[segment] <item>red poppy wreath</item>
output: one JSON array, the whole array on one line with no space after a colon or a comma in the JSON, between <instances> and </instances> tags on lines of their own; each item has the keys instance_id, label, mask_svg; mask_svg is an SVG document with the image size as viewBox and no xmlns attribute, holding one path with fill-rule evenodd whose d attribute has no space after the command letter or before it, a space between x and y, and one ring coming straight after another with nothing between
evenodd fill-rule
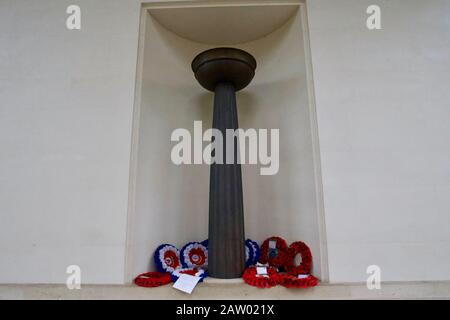
<instances>
[{"instance_id":1,"label":"red poppy wreath","mask_svg":"<svg viewBox=\"0 0 450 320\"><path fill-rule=\"evenodd\" d=\"M267 288L275 286L280 283L280 278L278 274L276 269L272 267L267 267L267 275L257 275L257 267L253 266L246 269L245 270L242 276L243 280L249 285L261 288Z\"/></svg>"},{"instance_id":2,"label":"red poppy wreath","mask_svg":"<svg viewBox=\"0 0 450 320\"><path fill-rule=\"evenodd\" d=\"M260 262L264 264L268 263L270 266L279 267L285 264L287 257L287 245L285 240L279 237L274 236L265 240L261 246L260 251Z\"/></svg>"},{"instance_id":3,"label":"red poppy wreath","mask_svg":"<svg viewBox=\"0 0 450 320\"><path fill-rule=\"evenodd\" d=\"M284 275L279 275L280 279L280 284L285 287L288 288L306 288L316 286L318 282L317 278L316 278L312 275L301 275L297 276L290 274L282 274Z\"/></svg>"},{"instance_id":4,"label":"red poppy wreath","mask_svg":"<svg viewBox=\"0 0 450 320\"><path fill-rule=\"evenodd\" d=\"M311 269L312 261L312 255L310 249L304 242L298 241L292 243L289 247L287 253L287 258L284 266L286 270L289 273L295 276L299 274L309 274ZM297 255L301 255L301 263L297 265L295 259Z\"/></svg>"},{"instance_id":5,"label":"red poppy wreath","mask_svg":"<svg viewBox=\"0 0 450 320\"><path fill-rule=\"evenodd\" d=\"M139 286L144 287L156 287L160 286L165 285L171 282L171 280L170 273L150 272L146 272L148 273L143 273L139 275L134 279L134 283Z\"/></svg>"}]
</instances>

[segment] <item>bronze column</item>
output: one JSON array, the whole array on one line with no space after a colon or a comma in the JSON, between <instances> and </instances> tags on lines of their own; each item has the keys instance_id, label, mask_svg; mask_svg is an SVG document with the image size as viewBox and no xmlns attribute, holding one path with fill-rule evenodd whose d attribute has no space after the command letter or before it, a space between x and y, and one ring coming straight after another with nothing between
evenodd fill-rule
<instances>
[{"instance_id":1,"label":"bronze column","mask_svg":"<svg viewBox=\"0 0 450 320\"><path fill-rule=\"evenodd\" d=\"M208 247L208 269L210 276L225 279L240 277L245 267L245 246L243 199L241 167L237 160L238 152L238 142L236 137L231 145L234 150L234 158L231 164L226 163L227 147L226 129L238 129L238 119L235 92L247 86L253 78L256 65L254 57L242 50L231 48L215 48L201 53L195 57L192 63L192 68L199 83L208 90L215 92L214 100L213 127L221 131L223 138L223 163L212 163L210 169L209 222Z\"/></svg>"}]
</instances>

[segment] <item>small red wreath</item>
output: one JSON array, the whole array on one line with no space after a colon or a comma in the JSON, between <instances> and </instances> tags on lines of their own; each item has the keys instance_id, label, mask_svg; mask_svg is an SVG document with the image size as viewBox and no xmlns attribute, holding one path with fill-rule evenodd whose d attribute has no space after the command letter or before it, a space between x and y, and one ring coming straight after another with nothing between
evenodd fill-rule
<instances>
[{"instance_id":1,"label":"small red wreath","mask_svg":"<svg viewBox=\"0 0 450 320\"><path fill-rule=\"evenodd\" d=\"M160 286L165 285L171 282L171 280L170 273L150 272L146 272L148 273L143 273L139 275L134 279L134 283L139 286L144 287L156 287Z\"/></svg>"},{"instance_id":2,"label":"small red wreath","mask_svg":"<svg viewBox=\"0 0 450 320\"><path fill-rule=\"evenodd\" d=\"M280 283L280 278L278 274L276 269L272 267L267 267L267 277L263 276L257 275L257 268L253 266L246 269L245 270L242 276L243 280L248 284L260 288L267 288L275 286Z\"/></svg>"},{"instance_id":3,"label":"small red wreath","mask_svg":"<svg viewBox=\"0 0 450 320\"><path fill-rule=\"evenodd\" d=\"M204 252L199 248L192 248L188 253L188 255L193 264L201 266L205 264L206 260L206 258Z\"/></svg>"},{"instance_id":4,"label":"small red wreath","mask_svg":"<svg viewBox=\"0 0 450 320\"><path fill-rule=\"evenodd\" d=\"M177 269L179 266L180 268L179 258L176 252L174 251L168 250L164 252L164 261L168 267L175 269Z\"/></svg>"},{"instance_id":5,"label":"small red wreath","mask_svg":"<svg viewBox=\"0 0 450 320\"><path fill-rule=\"evenodd\" d=\"M280 284L285 287L288 288L304 288L313 287L317 285L318 284L318 280L313 275L309 275L305 278L297 278L299 277L291 274L282 274L284 275L279 275L280 279Z\"/></svg>"},{"instance_id":6,"label":"small red wreath","mask_svg":"<svg viewBox=\"0 0 450 320\"><path fill-rule=\"evenodd\" d=\"M284 265L286 261L287 257L287 245L285 240L279 237L274 236L265 240L261 246L260 251L261 252L260 257L260 262L264 264L268 263L271 266L278 267ZM275 256L270 256L269 245L270 241L276 241L276 249L277 251Z\"/></svg>"},{"instance_id":7,"label":"small red wreath","mask_svg":"<svg viewBox=\"0 0 450 320\"><path fill-rule=\"evenodd\" d=\"M287 258L285 264L283 265L287 271L291 274L295 276L299 274L309 274L311 269L312 261L312 255L310 249L304 242L298 241L292 243L289 247L287 253ZM297 254L301 254L301 262L299 265L295 265L295 258Z\"/></svg>"}]
</instances>

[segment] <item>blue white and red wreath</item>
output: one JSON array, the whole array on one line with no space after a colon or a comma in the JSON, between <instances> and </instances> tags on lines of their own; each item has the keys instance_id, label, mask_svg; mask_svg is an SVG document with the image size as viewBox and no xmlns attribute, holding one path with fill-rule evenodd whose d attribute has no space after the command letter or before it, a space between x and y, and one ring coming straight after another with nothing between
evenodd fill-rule
<instances>
[{"instance_id":1,"label":"blue white and red wreath","mask_svg":"<svg viewBox=\"0 0 450 320\"><path fill-rule=\"evenodd\" d=\"M253 249L253 260L251 264L252 265L256 264L259 260L260 254L260 250L258 244L254 241L250 239L247 239L246 242L250 243Z\"/></svg>"},{"instance_id":2,"label":"blue white and red wreath","mask_svg":"<svg viewBox=\"0 0 450 320\"><path fill-rule=\"evenodd\" d=\"M208 250L208 246L209 242L208 239L206 239L201 242L200 243L206 247Z\"/></svg>"},{"instance_id":3,"label":"blue white and red wreath","mask_svg":"<svg viewBox=\"0 0 450 320\"><path fill-rule=\"evenodd\" d=\"M172 282L176 282L181 274L188 274L194 276L200 277L199 283L200 282L202 282L204 278L206 278L208 274L204 270L195 268L180 268L171 273L170 277L171 277Z\"/></svg>"},{"instance_id":4,"label":"blue white and red wreath","mask_svg":"<svg viewBox=\"0 0 450 320\"><path fill-rule=\"evenodd\" d=\"M252 265L253 265L254 258L253 245L248 241L250 240L246 240L245 243L245 266L248 267Z\"/></svg>"},{"instance_id":5,"label":"blue white and red wreath","mask_svg":"<svg viewBox=\"0 0 450 320\"><path fill-rule=\"evenodd\" d=\"M201 243L197 242L190 242L183 247L180 252L180 257L181 263L184 268L207 268L208 264L208 248Z\"/></svg>"},{"instance_id":6,"label":"blue white and red wreath","mask_svg":"<svg viewBox=\"0 0 450 320\"><path fill-rule=\"evenodd\" d=\"M158 246L154 254L154 260L157 270L162 273L167 272L172 272L177 269L182 267L181 266L179 250L175 246L168 244L163 244Z\"/></svg>"}]
</instances>

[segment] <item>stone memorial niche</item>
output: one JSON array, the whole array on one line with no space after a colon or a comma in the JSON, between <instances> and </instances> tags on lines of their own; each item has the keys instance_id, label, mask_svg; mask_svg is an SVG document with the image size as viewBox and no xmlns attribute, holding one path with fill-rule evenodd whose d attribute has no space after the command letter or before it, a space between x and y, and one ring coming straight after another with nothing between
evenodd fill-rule
<instances>
[{"instance_id":1,"label":"stone memorial niche","mask_svg":"<svg viewBox=\"0 0 450 320\"><path fill-rule=\"evenodd\" d=\"M214 98L213 122L212 127L219 130L223 135L222 154L223 163L212 163L210 167L209 212L209 225L208 238L209 242L208 257L208 270L211 277L227 279L240 277L245 267L245 249L244 244L245 238L242 181L241 166L238 162L238 140L233 136L234 142L227 141L226 129L238 129L238 118L235 93L248 85L254 77L257 62L251 54L239 49L221 47L208 50L197 55L192 62L192 69L198 82L206 89L215 93ZM233 151L233 163L227 163L227 152ZM232 150L226 147L231 145Z\"/></svg>"},{"instance_id":2,"label":"stone memorial niche","mask_svg":"<svg viewBox=\"0 0 450 320\"><path fill-rule=\"evenodd\" d=\"M313 254L313 274L321 278L326 267L326 234L324 228L320 168L320 149L318 143L306 9L302 0L271 2L238 0L216 2L178 1L147 3L142 6L137 69L130 176L126 274L130 283L138 273L156 270L150 258L161 243L170 243L180 249L189 242L202 242L209 237L209 271L213 278L239 278L244 267L244 235L260 244L270 235L280 235L289 242L300 240L308 244ZM255 130L257 138L251 149L250 138L240 141L245 147L245 155L241 154L242 164L209 164L207 158L211 145L206 131L212 127L222 130L238 128L244 131ZM272 148L273 130L279 130L279 149ZM255 163L250 163L250 151L257 149ZM182 158L183 162L173 161L172 152ZM269 174L263 174L263 169L278 168ZM174 152L182 144L187 152ZM267 132L265 142L259 137ZM236 111L239 106L239 124Z\"/></svg>"}]
</instances>

